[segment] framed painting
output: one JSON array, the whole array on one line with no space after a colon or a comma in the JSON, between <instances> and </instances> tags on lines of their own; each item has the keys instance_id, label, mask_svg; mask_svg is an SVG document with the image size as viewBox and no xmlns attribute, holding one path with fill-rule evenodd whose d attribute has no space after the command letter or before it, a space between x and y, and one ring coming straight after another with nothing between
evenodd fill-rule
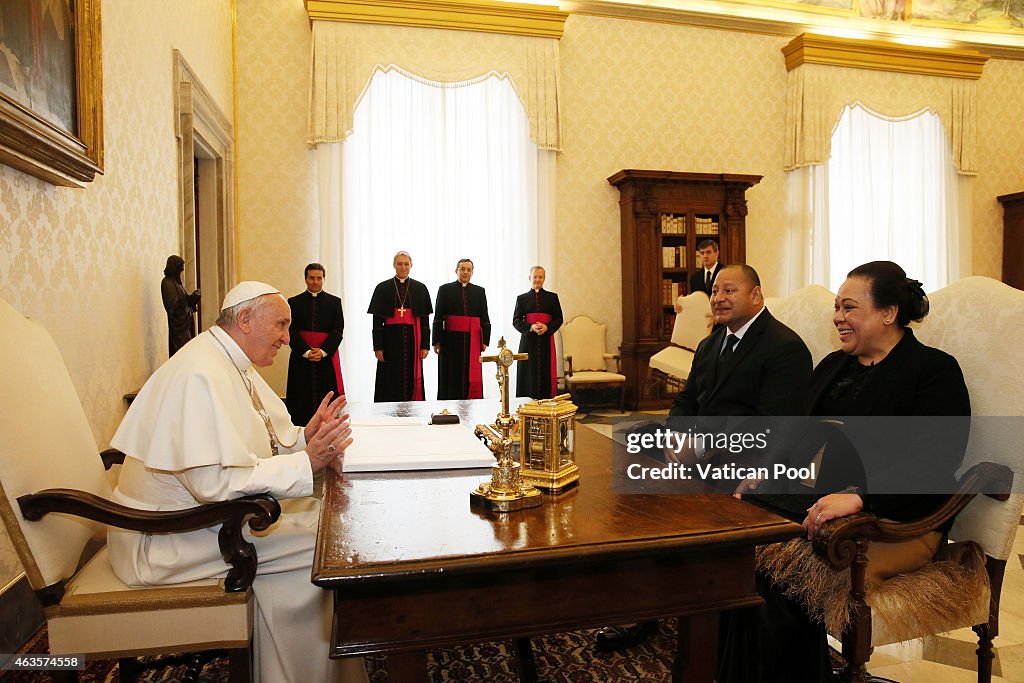
<instances>
[{"instance_id":1,"label":"framed painting","mask_svg":"<svg viewBox=\"0 0 1024 683\"><path fill-rule=\"evenodd\" d=\"M82 187L103 170L103 150L100 0L1 0L0 5L0 162L57 185Z\"/></svg>"}]
</instances>

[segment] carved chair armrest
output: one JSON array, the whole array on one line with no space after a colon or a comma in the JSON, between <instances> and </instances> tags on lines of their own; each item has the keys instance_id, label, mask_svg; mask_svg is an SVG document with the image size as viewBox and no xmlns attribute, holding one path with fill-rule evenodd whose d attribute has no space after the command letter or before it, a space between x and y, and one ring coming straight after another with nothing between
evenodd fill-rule
<instances>
[{"instance_id":1,"label":"carved chair armrest","mask_svg":"<svg viewBox=\"0 0 1024 683\"><path fill-rule=\"evenodd\" d=\"M567 368L565 372L565 377L569 377L573 374L572 359L572 355L570 354L565 356L565 360L567 364Z\"/></svg>"},{"instance_id":2,"label":"carved chair armrest","mask_svg":"<svg viewBox=\"0 0 1024 683\"><path fill-rule=\"evenodd\" d=\"M103 463L105 470L109 470L115 465L123 465L125 457L126 457L124 453L114 448L109 448L100 452L100 457Z\"/></svg>"},{"instance_id":3,"label":"carved chair armrest","mask_svg":"<svg viewBox=\"0 0 1024 683\"><path fill-rule=\"evenodd\" d=\"M218 540L223 559L231 566L225 581L225 592L239 592L249 589L256 574L257 556L255 548L242 535L243 524L248 521L249 527L257 531L265 530L277 520L281 512L280 504L270 494L259 494L232 500L207 504L180 511L153 511L139 510L115 503L86 492L69 489L48 489L38 493L25 495L17 499L25 520L38 521L51 512L75 515L116 527L150 533L185 532L221 524Z\"/></svg>"},{"instance_id":4,"label":"carved chair armrest","mask_svg":"<svg viewBox=\"0 0 1024 683\"><path fill-rule=\"evenodd\" d=\"M988 462L981 462L971 467L961 478L955 491L942 506L929 515L906 522L879 519L874 513L864 512L828 521L820 527L813 541L814 551L838 571L850 565L855 555L857 544L869 541L898 542L918 537L939 527L956 516L976 495L983 494L1002 501L1008 500L1014 474L1008 467Z\"/></svg>"}]
</instances>

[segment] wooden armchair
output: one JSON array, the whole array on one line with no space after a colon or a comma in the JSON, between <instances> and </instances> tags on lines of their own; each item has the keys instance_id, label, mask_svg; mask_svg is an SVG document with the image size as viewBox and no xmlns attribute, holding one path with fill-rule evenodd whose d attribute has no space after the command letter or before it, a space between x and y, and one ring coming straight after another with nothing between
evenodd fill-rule
<instances>
[{"instance_id":1,"label":"wooden armchair","mask_svg":"<svg viewBox=\"0 0 1024 683\"><path fill-rule=\"evenodd\" d=\"M138 511L107 501L111 493L91 431L59 351L45 329L0 299L0 369L6 386L0 416L4 438L0 443L0 515L31 585L45 607L51 654L83 654L88 658L120 658L122 680L134 680L135 656L227 648L231 658L231 680L238 683L251 680L250 649L254 606L251 588L257 565L255 549L241 536L244 524L261 531L277 520L281 507L271 496L261 495L179 511ZM225 579L145 588L128 587L113 573L105 547L83 562L85 548L104 531L95 522L150 533L170 533L220 525L219 544L223 557L231 567ZM107 450L103 459L113 461L116 455Z\"/></svg>"},{"instance_id":2,"label":"wooden armchair","mask_svg":"<svg viewBox=\"0 0 1024 683\"><path fill-rule=\"evenodd\" d=\"M813 542L814 551L835 571L849 570L849 623L842 629L832 629L832 635L841 641L843 658L848 662L843 680L858 683L867 681L866 665L874 646L903 641L969 626L978 634L978 683L992 681L993 639L997 634L1000 590L1009 548L1020 519L1021 495L1010 496L1014 473L1006 466L985 462L974 465L961 478L957 491L940 510L929 516L905 524L881 519L870 513L862 513L824 523ZM868 543L873 542L899 542L918 537L942 525L962 512L952 537L991 539L991 543L963 540L940 547L933 564L885 582L899 581L902 585L897 592L884 584L870 599L865 581ZM966 603L924 589L943 576L955 577L957 598L966 598ZM908 602L904 596L915 593L919 600ZM994 504L1002 507L991 514Z\"/></svg>"},{"instance_id":3,"label":"wooden armchair","mask_svg":"<svg viewBox=\"0 0 1024 683\"><path fill-rule=\"evenodd\" d=\"M617 405L620 411L624 411L625 387L626 378L621 372L621 355L606 353L605 338L607 326L596 322L584 314L576 317L561 327L563 355L565 360L565 384L575 403L581 406L584 399L607 392L614 393L616 398L606 402L590 402L591 405ZM616 364L615 372L608 371L608 362L614 360Z\"/></svg>"},{"instance_id":4,"label":"wooden armchair","mask_svg":"<svg viewBox=\"0 0 1024 683\"><path fill-rule=\"evenodd\" d=\"M978 634L978 682L991 681L994 637L998 634L999 602L1003 573L1021 517L1024 495L1019 492L1019 474L1024 471L1018 419L1024 414L1024 361L1011 341L1024 334L1024 293L989 278L970 276L930 295L931 313L915 331L920 340L954 355L961 365L970 394L974 421L956 492L941 509L928 517L901 524L863 513L825 523L813 541L813 553L837 572L847 570L848 595L816 606L833 635L842 641L846 681L866 681L865 665L875 645L901 642L969 626ZM949 544L939 548L934 562L913 572L893 577L874 587L865 586L866 551L869 541L905 541L935 529L954 517ZM775 313L781 306L768 302L770 311L789 325L788 315ZM822 338L820 353L829 349ZM794 315L797 331L801 316Z\"/></svg>"}]
</instances>

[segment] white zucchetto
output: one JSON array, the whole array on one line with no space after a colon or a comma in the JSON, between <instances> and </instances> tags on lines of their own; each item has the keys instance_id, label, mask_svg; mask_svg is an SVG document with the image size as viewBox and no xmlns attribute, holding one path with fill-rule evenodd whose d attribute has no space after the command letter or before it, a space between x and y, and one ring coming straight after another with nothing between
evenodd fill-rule
<instances>
[{"instance_id":1,"label":"white zucchetto","mask_svg":"<svg viewBox=\"0 0 1024 683\"><path fill-rule=\"evenodd\" d=\"M270 285L256 281L243 281L238 284L227 293L224 299L221 309L222 311L260 296L268 294L280 294L280 291Z\"/></svg>"}]
</instances>

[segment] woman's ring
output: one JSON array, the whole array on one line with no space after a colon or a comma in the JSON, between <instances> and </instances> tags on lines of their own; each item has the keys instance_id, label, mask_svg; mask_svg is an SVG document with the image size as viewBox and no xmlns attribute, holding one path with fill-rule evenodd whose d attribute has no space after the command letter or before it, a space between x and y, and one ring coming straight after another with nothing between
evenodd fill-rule
<instances>
[{"instance_id":1,"label":"woman's ring","mask_svg":"<svg viewBox=\"0 0 1024 683\"><path fill-rule=\"evenodd\" d=\"M330 452L334 452L336 449L335 445L330 443L327 449Z\"/></svg>"}]
</instances>

